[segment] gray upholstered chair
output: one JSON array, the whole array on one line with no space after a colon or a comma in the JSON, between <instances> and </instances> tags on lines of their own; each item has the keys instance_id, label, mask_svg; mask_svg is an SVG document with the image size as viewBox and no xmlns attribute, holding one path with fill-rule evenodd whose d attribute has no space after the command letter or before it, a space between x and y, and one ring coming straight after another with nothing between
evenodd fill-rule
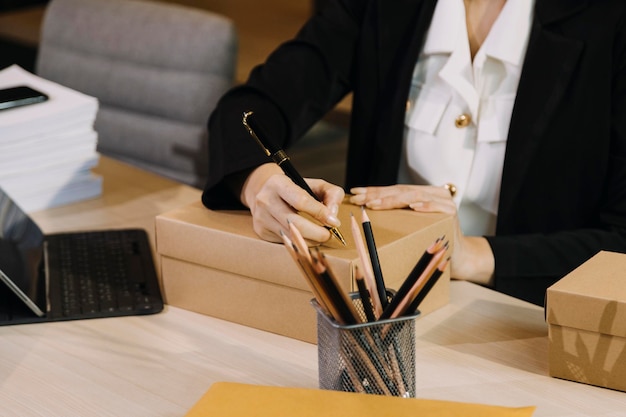
<instances>
[{"instance_id":1,"label":"gray upholstered chair","mask_svg":"<svg viewBox=\"0 0 626 417\"><path fill-rule=\"evenodd\" d=\"M98 98L100 105L94 127L98 134L98 149L101 153L191 185L203 187L207 172L207 120L218 99L234 81L238 35L231 20L211 12L169 3L139 0L51 0L44 18L36 68L38 75Z\"/></svg>"}]
</instances>

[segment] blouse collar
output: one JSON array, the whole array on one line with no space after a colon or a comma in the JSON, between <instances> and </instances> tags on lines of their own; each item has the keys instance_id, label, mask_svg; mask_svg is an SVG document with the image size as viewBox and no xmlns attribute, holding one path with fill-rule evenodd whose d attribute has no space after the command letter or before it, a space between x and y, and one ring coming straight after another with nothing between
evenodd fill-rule
<instances>
[{"instance_id":1,"label":"blouse collar","mask_svg":"<svg viewBox=\"0 0 626 417\"><path fill-rule=\"evenodd\" d=\"M486 55L509 63L520 67L524 58L532 21L534 0L507 0L501 12L481 48ZM459 39L467 39L467 35L458 33L466 28L465 21L465 11L463 0L438 0L423 50L424 54L451 54L457 46Z\"/></svg>"}]
</instances>

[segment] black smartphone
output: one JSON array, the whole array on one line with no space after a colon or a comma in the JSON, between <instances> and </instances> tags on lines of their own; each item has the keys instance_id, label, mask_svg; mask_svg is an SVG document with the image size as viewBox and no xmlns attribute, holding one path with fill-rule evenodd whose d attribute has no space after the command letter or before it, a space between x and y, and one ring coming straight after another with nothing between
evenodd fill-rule
<instances>
[{"instance_id":1,"label":"black smartphone","mask_svg":"<svg viewBox=\"0 0 626 417\"><path fill-rule=\"evenodd\" d=\"M27 86L21 85L4 89L0 89L0 110L4 110L17 107L43 102L49 99L46 94Z\"/></svg>"}]
</instances>

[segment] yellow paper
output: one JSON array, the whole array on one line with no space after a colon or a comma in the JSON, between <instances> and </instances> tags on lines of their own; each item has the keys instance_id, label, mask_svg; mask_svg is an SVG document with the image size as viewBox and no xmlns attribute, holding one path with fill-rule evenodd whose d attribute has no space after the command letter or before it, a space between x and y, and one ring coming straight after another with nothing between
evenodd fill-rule
<instances>
[{"instance_id":1,"label":"yellow paper","mask_svg":"<svg viewBox=\"0 0 626 417\"><path fill-rule=\"evenodd\" d=\"M445 401L395 397L314 389L263 386L225 382L219 382L212 385L206 393L194 406L185 417L359 417L381 417L385 416L404 417L531 417L536 407L523 407L515 408Z\"/></svg>"}]
</instances>

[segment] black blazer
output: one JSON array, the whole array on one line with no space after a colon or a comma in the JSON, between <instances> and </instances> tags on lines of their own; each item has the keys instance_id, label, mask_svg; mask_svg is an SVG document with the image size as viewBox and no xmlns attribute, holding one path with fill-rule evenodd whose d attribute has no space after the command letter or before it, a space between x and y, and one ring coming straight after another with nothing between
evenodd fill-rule
<instances>
[{"instance_id":1,"label":"black blazer","mask_svg":"<svg viewBox=\"0 0 626 417\"><path fill-rule=\"evenodd\" d=\"M535 14L509 131L503 171L496 236L487 237L496 258L495 289L542 305L546 287L601 250L626 251L626 3L622 0L536 0ZM224 97L210 119L210 177L202 197L204 204L211 208L231 207L236 202L235 195L226 188L224 178L268 161L241 126L241 113L253 109L274 138L281 139L286 149L349 92L354 92L345 189L361 185L386 185L395 183L402 142L404 114L411 76L437 0L336 0L304 26L295 40L286 43L270 56L265 64L254 69L247 83L232 90Z\"/></svg>"}]
</instances>

